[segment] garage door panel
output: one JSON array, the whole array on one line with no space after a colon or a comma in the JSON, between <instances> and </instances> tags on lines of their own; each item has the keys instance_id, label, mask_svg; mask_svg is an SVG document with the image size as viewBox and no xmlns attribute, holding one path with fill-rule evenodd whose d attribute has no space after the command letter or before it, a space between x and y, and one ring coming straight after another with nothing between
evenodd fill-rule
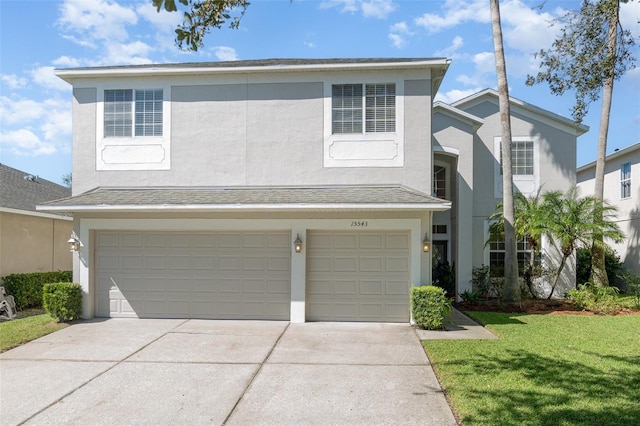
<instances>
[{"instance_id":1,"label":"garage door panel","mask_svg":"<svg viewBox=\"0 0 640 426\"><path fill-rule=\"evenodd\" d=\"M218 261L217 257L213 256L205 256L199 255L201 256L192 256L191 259L192 264L192 268L198 270L217 270Z\"/></svg>"},{"instance_id":2,"label":"garage door panel","mask_svg":"<svg viewBox=\"0 0 640 426\"><path fill-rule=\"evenodd\" d=\"M385 260L385 267L386 271L390 272L394 272L409 273L409 259L406 257L387 257Z\"/></svg>"},{"instance_id":3,"label":"garage door panel","mask_svg":"<svg viewBox=\"0 0 640 426\"><path fill-rule=\"evenodd\" d=\"M344 257L335 257L333 260L334 267L333 270L335 272L358 272L358 257Z\"/></svg>"},{"instance_id":4,"label":"garage door panel","mask_svg":"<svg viewBox=\"0 0 640 426\"><path fill-rule=\"evenodd\" d=\"M396 233L390 232L386 234L386 241L385 248L390 249L394 249L405 250L410 244L410 236L407 232L400 233Z\"/></svg>"},{"instance_id":5,"label":"garage door panel","mask_svg":"<svg viewBox=\"0 0 640 426\"><path fill-rule=\"evenodd\" d=\"M410 233L406 231L359 231L309 231L307 235L308 256L307 261L307 319L323 321L374 321L409 322L410 250Z\"/></svg>"},{"instance_id":6,"label":"garage door panel","mask_svg":"<svg viewBox=\"0 0 640 426\"><path fill-rule=\"evenodd\" d=\"M384 260L382 256L377 257L360 257L360 267L359 272L382 272L383 270Z\"/></svg>"},{"instance_id":7,"label":"garage door panel","mask_svg":"<svg viewBox=\"0 0 640 426\"><path fill-rule=\"evenodd\" d=\"M122 234L120 243L120 247L125 248L143 248L143 235L138 233L132 233L130 234Z\"/></svg>"},{"instance_id":8,"label":"garage door panel","mask_svg":"<svg viewBox=\"0 0 640 426\"><path fill-rule=\"evenodd\" d=\"M131 270L143 270L144 260L142 256L130 255L132 256L122 257L121 260L121 268Z\"/></svg>"},{"instance_id":9,"label":"garage door panel","mask_svg":"<svg viewBox=\"0 0 640 426\"><path fill-rule=\"evenodd\" d=\"M339 250L343 249L352 250L358 247L358 242L357 235L353 233L346 233L338 235L334 235L333 245L329 247Z\"/></svg>"},{"instance_id":10,"label":"garage door panel","mask_svg":"<svg viewBox=\"0 0 640 426\"><path fill-rule=\"evenodd\" d=\"M217 236L218 242L218 248L242 248L242 235L239 233L222 233Z\"/></svg>"},{"instance_id":11,"label":"garage door panel","mask_svg":"<svg viewBox=\"0 0 640 426\"><path fill-rule=\"evenodd\" d=\"M354 279L349 280L335 280L333 283L333 294L341 296L350 296L348 295L354 296L358 294L358 280ZM330 287L328 294L332 293Z\"/></svg>"},{"instance_id":12,"label":"garage door panel","mask_svg":"<svg viewBox=\"0 0 640 426\"><path fill-rule=\"evenodd\" d=\"M287 295L288 297L289 291L289 281L281 279L280 280L274 279L269 279L267 283L267 294L282 295Z\"/></svg>"},{"instance_id":13,"label":"garage door panel","mask_svg":"<svg viewBox=\"0 0 640 426\"><path fill-rule=\"evenodd\" d=\"M151 248L157 247L162 248L166 247L167 243L166 239L166 235L162 234L147 234L143 236L143 241L144 247Z\"/></svg>"},{"instance_id":14,"label":"garage door panel","mask_svg":"<svg viewBox=\"0 0 640 426\"><path fill-rule=\"evenodd\" d=\"M327 256L317 256L313 257L309 257L307 260L307 268L309 272L331 272L333 269L333 262L331 257Z\"/></svg>"},{"instance_id":15,"label":"garage door panel","mask_svg":"<svg viewBox=\"0 0 640 426\"><path fill-rule=\"evenodd\" d=\"M290 245L291 243L290 239L290 235L286 234L278 233L268 233L268 247L270 248L279 249L277 248L289 250Z\"/></svg>"},{"instance_id":16,"label":"garage door panel","mask_svg":"<svg viewBox=\"0 0 640 426\"><path fill-rule=\"evenodd\" d=\"M264 271L266 268L267 262L265 257L261 256L245 256L243 259L243 270L248 271Z\"/></svg>"},{"instance_id":17,"label":"garage door panel","mask_svg":"<svg viewBox=\"0 0 640 426\"><path fill-rule=\"evenodd\" d=\"M186 255L182 256L170 255L172 256L168 256L168 262L167 267L171 270L187 270L191 269L191 257Z\"/></svg>"},{"instance_id":18,"label":"garage door panel","mask_svg":"<svg viewBox=\"0 0 640 426\"><path fill-rule=\"evenodd\" d=\"M234 319L288 319L290 314L290 279L291 233L286 231L197 233L129 232L104 231L96 234L96 315L103 316Z\"/></svg>"},{"instance_id":19,"label":"garage door panel","mask_svg":"<svg viewBox=\"0 0 640 426\"><path fill-rule=\"evenodd\" d=\"M283 256L279 257L271 256L268 257L267 270L270 271L276 271L280 272L285 271L290 271L290 256Z\"/></svg>"},{"instance_id":20,"label":"garage door panel","mask_svg":"<svg viewBox=\"0 0 640 426\"><path fill-rule=\"evenodd\" d=\"M372 233L368 234L364 234L360 236L360 241L359 248L364 249L380 249L384 247L384 235L381 233Z\"/></svg>"},{"instance_id":21,"label":"garage door panel","mask_svg":"<svg viewBox=\"0 0 640 426\"><path fill-rule=\"evenodd\" d=\"M383 280L360 280L360 289L359 294L364 295L371 295L384 296L385 292L384 290L385 288Z\"/></svg>"},{"instance_id":22,"label":"garage door panel","mask_svg":"<svg viewBox=\"0 0 640 426\"><path fill-rule=\"evenodd\" d=\"M393 295L404 296L408 294L409 285L406 281L402 280L385 280L385 293L388 295Z\"/></svg>"},{"instance_id":23,"label":"garage door panel","mask_svg":"<svg viewBox=\"0 0 640 426\"><path fill-rule=\"evenodd\" d=\"M144 256L144 268L147 270L159 269L166 270L167 268L167 256ZM143 269L140 266L139 269Z\"/></svg>"}]
</instances>

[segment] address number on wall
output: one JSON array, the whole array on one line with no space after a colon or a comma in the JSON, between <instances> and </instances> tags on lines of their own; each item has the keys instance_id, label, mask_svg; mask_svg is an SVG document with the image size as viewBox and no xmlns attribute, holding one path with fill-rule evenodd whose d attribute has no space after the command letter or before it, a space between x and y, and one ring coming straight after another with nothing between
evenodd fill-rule
<instances>
[{"instance_id":1,"label":"address number on wall","mask_svg":"<svg viewBox=\"0 0 640 426\"><path fill-rule=\"evenodd\" d=\"M350 226L353 227L366 227L368 226L368 222L366 221L352 221Z\"/></svg>"}]
</instances>

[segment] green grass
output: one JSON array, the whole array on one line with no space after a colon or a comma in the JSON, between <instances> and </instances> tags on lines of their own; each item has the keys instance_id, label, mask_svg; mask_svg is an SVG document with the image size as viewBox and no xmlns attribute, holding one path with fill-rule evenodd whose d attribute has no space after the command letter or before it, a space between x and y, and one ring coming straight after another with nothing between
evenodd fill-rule
<instances>
[{"instance_id":1,"label":"green grass","mask_svg":"<svg viewBox=\"0 0 640 426\"><path fill-rule=\"evenodd\" d=\"M48 314L45 313L12 320L0 322L0 352L3 352L30 341L64 328L69 324L59 323Z\"/></svg>"},{"instance_id":2,"label":"green grass","mask_svg":"<svg viewBox=\"0 0 640 426\"><path fill-rule=\"evenodd\" d=\"M500 336L500 340L472 341L423 341L424 346L456 414L464 425L625 425L638 424L640 417L640 315L625 316L524 315L481 312L472 312L475 319Z\"/></svg>"}]
</instances>

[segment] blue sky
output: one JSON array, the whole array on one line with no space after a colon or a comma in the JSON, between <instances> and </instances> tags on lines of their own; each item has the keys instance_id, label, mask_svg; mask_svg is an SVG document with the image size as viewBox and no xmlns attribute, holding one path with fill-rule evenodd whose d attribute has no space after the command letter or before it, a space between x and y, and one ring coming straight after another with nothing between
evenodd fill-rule
<instances>
[{"instance_id":1,"label":"blue sky","mask_svg":"<svg viewBox=\"0 0 640 426\"><path fill-rule=\"evenodd\" d=\"M450 103L485 88L496 88L496 82L488 0L334 0L318 1L296 0L253 0L238 30L213 30L205 40L205 47L197 53L183 53L174 44L173 31L180 20L180 14L157 13L149 0L46 0L0 0L0 163L60 183L63 175L71 172L71 87L53 75L53 69L86 66L279 58L382 57L447 57L453 61L436 98ZM532 53L551 44L558 28L549 26L550 20L580 6L577 0L547 0L543 9L537 8L542 0L505 0L501 6L511 96L570 118L573 96L556 97L550 94L546 86L527 87L524 83L527 74L538 69ZM640 141L640 68L636 68L615 84L608 153ZM595 160L600 106L596 102L583 122L592 129L578 139L578 166ZM623 24L640 38L640 1L624 5L621 14ZM640 57L640 49L636 48L636 57Z\"/></svg>"}]
</instances>

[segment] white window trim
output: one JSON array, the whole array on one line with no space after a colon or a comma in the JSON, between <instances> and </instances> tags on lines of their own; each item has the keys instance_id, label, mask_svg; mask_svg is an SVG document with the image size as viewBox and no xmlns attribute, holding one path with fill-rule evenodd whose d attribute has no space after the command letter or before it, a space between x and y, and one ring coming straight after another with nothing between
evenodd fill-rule
<instances>
[{"instance_id":1,"label":"white window trim","mask_svg":"<svg viewBox=\"0 0 640 426\"><path fill-rule=\"evenodd\" d=\"M540 143L537 138L528 136L517 136L512 138L512 142L520 142L533 141L533 153L534 157L533 161L534 171L534 175L513 175L514 188L526 196L534 195L537 191L540 185ZM494 137L494 149L493 153L494 157L494 197L501 199L503 196L503 187L500 163L501 143L502 137Z\"/></svg>"},{"instance_id":2,"label":"white window trim","mask_svg":"<svg viewBox=\"0 0 640 426\"><path fill-rule=\"evenodd\" d=\"M404 79L390 78L380 76L375 78L371 77L366 78L342 77L323 81L324 89L324 167L330 168L351 167L404 167ZM337 84L396 84L396 131L387 133L366 132L355 134L332 134L332 85Z\"/></svg>"},{"instance_id":3,"label":"white window trim","mask_svg":"<svg viewBox=\"0 0 640 426\"><path fill-rule=\"evenodd\" d=\"M171 112L171 85L161 84L157 82L131 82L103 85L97 85L96 120L96 170L100 171L109 170L170 170L171 165L170 158ZM135 90L163 89L163 119L162 136L135 136L135 128L132 129L132 137L104 137L104 90L121 90L124 89L133 89L135 98Z\"/></svg>"},{"instance_id":4,"label":"white window trim","mask_svg":"<svg viewBox=\"0 0 640 426\"><path fill-rule=\"evenodd\" d=\"M620 199L623 200L627 200L632 198L631 177L632 179L631 168L631 162L625 162L620 165ZM629 196L627 197L623 197L622 194L622 185L627 182L629 183ZM629 176L626 180L622 176L622 171L624 166L628 165L629 167Z\"/></svg>"},{"instance_id":5,"label":"white window trim","mask_svg":"<svg viewBox=\"0 0 640 426\"><path fill-rule=\"evenodd\" d=\"M444 171L445 175L445 199L451 201L451 193L450 188L451 180L449 175L450 169L450 165L446 162L441 161L437 160L434 160L434 166L437 166L442 167L446 170ZM432 178L435 182L435 176L432 176ZM435 175L435 170L433 174ZM433 195L435 196L435 192Z\"/></svg>"}]
</instances>

